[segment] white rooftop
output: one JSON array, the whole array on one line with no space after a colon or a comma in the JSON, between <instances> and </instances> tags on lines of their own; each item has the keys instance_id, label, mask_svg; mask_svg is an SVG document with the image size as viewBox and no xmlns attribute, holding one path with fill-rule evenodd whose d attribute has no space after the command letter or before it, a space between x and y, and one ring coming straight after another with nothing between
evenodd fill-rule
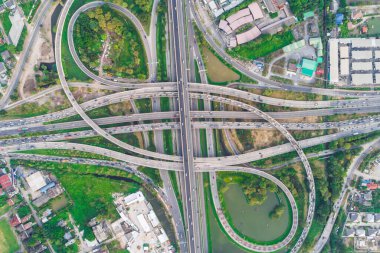
<instances>
[{"instance_id":1,"label":"white rooftop","mask_svg":"<svg viewBox=\"0 0 380 253\"><path fill-rule=\"evenodd\" d=\"M153 227L157 227L159 225L159 221L154 211L152 209L148 214L148 218L151 223Z\"/></svg>"},{"instance_id":2,"label":"white rooftop","mask_svg":"<svg viewBox=\"0 0 380 253\"><path fill-rule=\"evenodd\" d=\"M12 24L11 28L9 32L9 36L14 46L17 46L18 42L20 38L24 27L24 23L20 14L19 9L16 9L13 15L9 15L9 18Z\"/></svg>"},{"instance_id":3,"label":"white rooftop","mask_svg":"<svg viewBox=\"0 0 380 253\"><path fill-rule=\"evenodd\" d=\"M145 198L141 191L139 191L135 193L129 195L124 198L124 201L126 205L130 205L137 202L145 201Z\"/></svg>"},{"instance_id":4,"label":"white rooftop","mask_svg":"<svg viewBox=\"0 0 380 253\"><path fill-rule=\"evenodd\" d=\"M344 76L347 75L349 75L349 59L341 59L340 62L340 74Z\"/></svg>"},{"instance_id":5,"label":"white rooftop","mask_svg":"<svg viewBox=\"0 0 380 253\"><path fill-rule=\"evenodd\" d=\"M373 84L373 78L372 74L368 74L370 73L366 74L352 74L351 76L352 80L352 84L355 85L372 84Z\"/></svg>"},{"instance_id":6,"label":"white rooftop","mask_svg":"<svg viewBox=\"0 0 380 253\"><path fill-rule=\"evenodd\" d=\"M253 40L261 35L261 32L257 26L254 26L253 28L243 33L239 34L236 35L237 43L239 44L243 44L248 42L252 40Z\"/></svg>"},{"instance_id":7,"label":"white rooftop","mask_svg":"<svg viewBox=\"0 0 380 253\"><path fill-rule=\"evenodd\" d=\"M138 216L137 214L137 219L141 226L144 232L146 232L146 233L151 231L150 227L145 218L143 214L139 214Z\"/></svg>"},{"instance_id":8,"label":"white rooftop","mask_svg":"<svg viewBox=\"0 0 380 253\"><path fill-rule=\"evenodd\" d=\"M368 50L365 51L361 50L359 51L354 51L350 52L352 53L352 58L355 59L372 59L372 51Z\"/></svg>"},{"instance_id":9,"label":"white rooftop","mask_svg":"<svg viewBox=\"0 0 380 253\"><path fill-rule=\"evenodd\" d=\"M43 177L42 173L39 171L27 177L26 180L29 186L34 193L46 185L45 179Z\"/></svg>"},{"instance_id":10,"label":"white rooftop","mask_svg":"<svg viewBox=\"0 0 380 253\"><path fill-rule=\"evenodd\" d=\"M242 26L251 22L254 20L252 16L253 15L248 15L250 16L246 16L234 21L235 22L230 23L230 26L232 30L235 30Z\"/></svg>"},{"instance_id":11,"label":"white rooftop","mask_svg":"<svg viewBox=\"0 0 380 253\"><path fill-rule=\"evenodd\" d=\"M340 58L349 58L349 47L347 46L341 46L339 50L340 50Z\"/></svg>"},{"instance_id":12,"label":"white rooftop","mask_svg":"<svg viewBox=\"0 0 380 253\"><path fill-rule=\"evenodd\" d=\"M254 3L249 4L248 7L252 14L255 20L258 19L263 18L264 16L262 11L258 3L256 2L252 2Z\"/></svg>"},{"instance_id":13,"label":"white rooftop","mask_svg":"<svg viewBox=\"0 0 380 253\"><path fill-rule=\"evenodd\" d=\"M235 21L245 16L251 15L251 13L249 9L248 8L244 8L246 9L243 9L234 14L231 15L226 19L230 24Z\"/></svg>"},{"instance_id":14,"label":"white rooftop","mask_svg":"<svg viewBox=\"0 0 380 253\"><path fill-rule=\"evenodd\" d=\"M352 70L362 70L360 71L372 70L372 62L352 62Z\"/></svg>"}]
</instances>

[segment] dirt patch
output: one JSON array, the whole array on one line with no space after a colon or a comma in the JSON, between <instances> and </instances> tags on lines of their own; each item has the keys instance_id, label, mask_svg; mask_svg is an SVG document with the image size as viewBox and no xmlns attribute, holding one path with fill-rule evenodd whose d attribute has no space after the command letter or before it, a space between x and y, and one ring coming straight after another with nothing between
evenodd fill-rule
<instances>
[{"instance_id":1,"label":"dirt patch","mask_svg":"<svg viewBox=\"0 0 380 253\"><path fill-rule=\"evenodd\" d=\"M271 71L272 71L272 73L283 75L285 74L285 62L286 60L284 56L283 58L281 58L275 62L273 63Z\"/></svg>"},{"instance_id":2,"label":"dirt patch","mask_svg":"<svg viewBox=\"0 0 380 253\"><path fill-rule=\"evenodd\" d=\"M109 108L110 111L112 115L124 115L132 113L132 109L131 105L129 101L125 101L120 103L110 105Z\"/></svg>"},{"instance_id":3,"label":"dirt patch","mask_svg":"<svg viewBox=\"0 0 380 253\"><path fill-rule=\"evenodd\" d=\"M254 149L257 150L263 148L281 144L285 142L287 140L286 139L279 131L275 130L253 130L251 133L254 140Z\"/></svg>"},{"instance_id":4,"label":"dirt patch","mask_svg":"<svg viewBox=\"0 0 380 253\"><path fill-rule=\"evenodd\" d=\"M25 96L29 96L37 91L37 86L35 78L32 76L28 76L28 78L25 82L24 86L23 87L23 92Z\"/></svg>"},{"instance_id":5,"label":"dirt patch","mask_svg":"<svg viewBox=\"0 0 380 253\"><path fill-rule=\"evenodd\" d=\"M49 42L45 41L41 44L40 49L41 57L48 57L52 49L51 44Z\"/></svg>"},{"instance_id":6,"label":"dirt patch","mask_svg":"<svg viewBox=\"0 0 380 253\"><path fill-rule=\"evenodd\" d=\"M51 95L50 97L51 103L50 103L54 109L56 107L68 106L68 101L65 94L61 91L57 91L52 94Z\"/></svg>"},{"instance_id":7,"label":"dirt patch","mask_svg":"<svg viewBox=\"0 0 380 253\"><path fill-rule=\"evenodd\" d=\"M59 197L55 199L51 202L51 206L54 211L58 211L63 208L68 204L68 201L65 196L60 196L62 197Z\"/></svg>"},{"instance_id":8,"label":"dirt patch","mask_svg":"<svg viewBox=\"0 0 380 253\"><path fill-rule=\"evenodd\" d=\"M90 88L84 87L74 87L76 88L72 88L72 92L75 98L78 102L78 103L82 103L99 97L112 93L111 91L107 91L99 89Z\"/></svg>"},{"instance_id":9,"label":"dirt patch","mask_svg":"<svg viewBox=\"0 0 380 253\"><path fill-rule=\"evenodd\" d=\"M207 69L208 77L209 77L211 81L216 82L220 82L220 83L238 80L239 79L239 75L237 74L221 62L210 50L206 48L202 48L203 53L205 57L205 64Z\"/></svg>"},{"instance_id":10,"label":"dirt patch","mask_svg":"<svg viewBox=\"0 0 380 253\"><path fill-rule=\"evenodd\" d=\"M139 145L140 148L144 148L144 142L142 132L138 132L136 133L135 134L136 138L137 137Z\"/></svg>"},{"instance_id":11,"label":"dirt patch","mask_svg":"<svg viewBox=\"0 0 380 253\"><path fill-rule=\"evenodd\" d=\"M284 120L277 120L280 122L298 123L317 123L322 122L322 117L316 116L311 116L309 117L295 118L291 118Z\"/></svg>"}]
</instances>

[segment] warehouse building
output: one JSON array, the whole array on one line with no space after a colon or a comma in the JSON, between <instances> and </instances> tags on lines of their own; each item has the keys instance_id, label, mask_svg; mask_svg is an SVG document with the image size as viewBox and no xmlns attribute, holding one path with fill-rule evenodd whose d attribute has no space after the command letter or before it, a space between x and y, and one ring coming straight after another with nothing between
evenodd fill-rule
<instances>
[{"instance_id":1,"label":"warehouse building","mask_svg":"<svg viewBox=\"0 0 380 253\"><path fill-rule=\"evenodd\" d=\"M329 76L331 83L339 85L369 85L380 84L380 39L370 38L344 38L340 39L329 39Z\"/></svg>"},{"instance_id":2,"label":"warehouse building","mask_svg":"<svg viewBox=\"0 0 380 253\"><path fill-rule=\"evenodd\" d=\"M314 74L317 68L318 63L317 62L317 61L305 58L303 60L302 58L301 69L302 67L301 72L302 74L308 77L312 77Z\"/></svg>"}]
</instances>

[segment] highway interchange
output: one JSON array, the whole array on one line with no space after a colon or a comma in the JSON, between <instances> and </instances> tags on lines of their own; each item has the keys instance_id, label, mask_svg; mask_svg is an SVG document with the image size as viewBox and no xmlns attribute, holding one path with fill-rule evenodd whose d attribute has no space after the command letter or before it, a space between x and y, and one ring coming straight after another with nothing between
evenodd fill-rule
<instances>
[{"instance_id":1,"label":"highway interchange","mask_svg":"<svg viewBox=\"0 0 380 253\"><path fill-rule=\"evenodd\" d=\"M177 213L173 217L181 252L205 252L206 244L201 220L206 218L199 213L204 213L202 178L198 176L206 172L210 174L211 191L218 217L229 237L242 247L259 252L272 252L293 244L291 252L299 251L307 235L313 220L315 205L315 188L313 174L306 155L303 149L354 135L369 133L380 129L380 117L367 115L356 119L334 122L310 123L291 123L290 119L299 118L343 114L376 113L380 112L379 91L355 91L335 89L325 89L286 85L265 78L249 71L239 62L230 57L225 51L223 47L218 45L202 25L192 1L170 0L168 5L172 66L171 82L156 82L157 58L154 40L147 34L137 17L127 9L114 4L97 1L91 2L76 10L68 21L68 40L69 48L74 60L81 70L101 87L116 92L79 104L70 89L72 84L67 81L62 63L62 38L64 26L71 6L74 0L67 0L58 21L55 45L56 64L61 86L72 107L64 110L30 118L0 121L0 136L9 138L0 140L0 154L14 158L105 165L130 171L152 185L151 180L136 170L139 165L167 171L176 171L182 179L182 185L185 216L183 225L171 186L163 190L154 186L161 199L170 204L165 206L170 212ZM74 24L80 14L85 11L106 4L130 19L137 29L144 44L148 61L148 78L144 80L109 79L97 76L84 66L75 50L73 35ZM219 201L216 178L217 171L239 171L253 174L269 179L283 190L289 200L292 211L293 222L289 233L282 241L272 245L258 245L243 239L233 230L222 212ZM294 198L285 185L275 177L261 170L248 166L240 165L292 151L296 151L304 167L309 188L308 205L304 226L299 237L294 239L299 224L298 211ZM229 156L215 157L214 142L212 135L213 129L250 129L277 130L287 139L286 143L280 145ZM242 73L258 81L259 85L245 84L232 84L228 87L209 85L198 46L193 37L192 18L208 42L222 58ZM171 112L160 112L158 107L153 113L135 113L123 116L117 116L94 119L88 116L88 111L101 107L125 101L131 101L146 98L158 101L162 97L169 97L175 106ZM118 139L115 134L153 131L158 137L161 130L170 130L178 135L178 155L170 155L133 146ZM263 87L331 96L334 100L314 101L300 101L281 99L254 94L234 87L263 88ZM13 153L34 149L64 149L81 151L98 154L118 161L103 161L79 158L65 158ZM94 136L103 137L127 153L88 145L68 142L72 140ZM11 81L7 95L0 100L0 108L12 108L25 102L14 105L8 103L10 94L15 89L27 57L25 52L18 63L16 74ZM297 141L288 130L324 130L333 129L335 133ZM28 44L27 50L32 46L40 24L52 1L46 1L41 10ZM292 109L295 111L264 112L255 107L256 103ZM218 102L224 106L229 105L234 111L212 111L211 102ZM209 157L200 157L200 141L207 142ZM194 58L201 72L201 84L195 81ZM83 119L60 123L53 122L78 114ZM199 140L199 129L207 129L207 140ZM195 104L199 100L205 101L205 110L200 112ZM326 243L326 239L318 242L315 252L320 252ZM16 136L26 131L35 135L22 137ZM331 229L324 230L323 238L328 238ZM77 83L81 87L92 87L93 84ZM341 202L334 206L336 213ZM124 126L106 126L120 123ZM171 185L167 178L163 184ZM363 153L359 160L363 158L367 153ZM89 130L77 130L85 127Z\"/></svg>"}]
</instances>

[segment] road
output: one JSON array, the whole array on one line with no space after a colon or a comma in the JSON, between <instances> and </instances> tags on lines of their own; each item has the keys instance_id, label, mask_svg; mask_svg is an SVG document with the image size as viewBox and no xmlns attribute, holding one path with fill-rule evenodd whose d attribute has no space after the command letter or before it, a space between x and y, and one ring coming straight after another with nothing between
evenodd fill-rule
<instances>
[{"instance_id":1,"label":"road","mask_svg":"<svg viewBox=\"0 0 380 253\"><path fill-rule=\"evenodd\" d=\"M191 133L190 118L190 105L189 101L188 88L186 51L185 49L186 45L183 34L185 34L184 29L183 3L179 0L171 0L169 3L169 10L171 13L172 21L170 25L172 26L174 45L173 52L174 50L175 80L177 81L178 101L180 116L181 148L184 173L184 190L183 194L185 197L183 200L185 212L185 223L187 231L188 249L188 253L195 253L200 251L199 240L199 233L197 215L197 200L193 193L195 186L195 178L193 160L193 149Z\"/></svg>"},{"instance_id":2,"label":"road","mask_svg":"<svg viewBox=\"0 0 380 253\"><path fill-rule=\"evenodd\" d=\"M3 96L0 100L0 109L2 109L6 106L9 101L11 94L16 90L25 64L27 60L32 47L36 39L40 29L40 25L42 24L44 19L47 15L46 15L54 0L47 0L43 1L39 9L41 8L41 11L37 11L39 15L34 25L33 29L31 33L27 38L26 46L18 59L17 64L14 70L11 78L8 84L8 86Z\"/></svg>"},{"instance_id":3,"label":"road","mask_svg":"<svg viewBox=\"0 0 380 253\"><path fill-rule=\"evenodd\" d=\"M55 51L58 75L62 88L73 107L55 113L19 120L0 121L0 136L10 136L22 133L24 127L29 132L45 132L57 130L69 130L81 127L90 127L91 129L74 132L60 133L4 140L0 140L0 154L11 155L14 151L37 149L61 149L76 150L98 154L126 162L132 166L143 166L167 170L160 173L164 181L165 192L161 196L169 205L182 251L193 253L205 250L205 225L204 209L202 177L199 172L209 172L212 178L211 183L219 219L227 232L235 242L246 248L261 252L275 251L287 245L293 237L298 225L298 212L293 197L281 182L264 172L252 168L232 167L241 164L296 150L305 169L309 191L307 213L302 232L291 252L297 252L308 234L315 211L315 186L312 172L306 156L301 149L358 134L367 133L380 129L380 117L370 117L340 122L308 123L280 123L276 120L285 120L312 116L380 112L379 91L351 91L335 89L324 89L280 84L251 72L243 65L226 54L225 50L215 42L200 23L192 1L170 0L168 7L170 20L169 25L171 36L170 57L174 82L155 83L156 67L155 29L147 36L140 22L130 11L112 3L107 4L124 14L131 20L138 30L145 48L149 64L149 78L143 83L137 80L110 80L95 75L84 66L75 51L73 39L73 27L78 16L84 11L107 3L99 1L89 3L76 10L70 19L67 33L70 51L81 70L91 78L99 82L98 86L111 88L115 93L101 97L79 104L73 96L63 70L61 50L64 23L73 0L67 0L57 24ZM293 222L291 231L283 241L269 246L252 244L237 236L228 223L220 209L215 179L216 171L242 171L259 175L274 181L287 194L292 206ZM193 40L194 35L191 25L190 9L194 19L210 44L219 55L242 73L261 82L256 86L245 84L234 84L246 87L273 87L293 91L316 93L323 95L348 98L324 101L300 101L281 99L258 95L228 87L209 85L198 45ZM286 137L289 143L254 151L222 157L214 157L212 129L276 129ZM153 99L153 113L139 113L136 109L133 115L92 119L86 114L89 110L128 100L134 101L143 98ZM120 133L131 133L137 131L142 132L155 131L155 141L157 152L147 150L147 137L144 148L135 147L117 139L114 135ZM93 146L58 141L89 137L101 136L122 149L134 153L131 155ZM179 132L180 146L180 155L168 155L163 153L163 139L160 130L172 129ZM180 220L179 210L167 171L174 170L181 174L185 227ZM337 133L298 141L288 132L291 130L337 129ZM252 106L252 102L306 110L265 113ZM178 111L160 112L160 97L173 98L178 107ZM208 157L200 157L200 142L198 129L206 129ZM84 120L46 125L49 121L61 119L77 114ZM212 111L211 102L220 103L224 106L228 105L242 111ZM50 92L46 91L10 106L10 108L33 100ZM102 124L135 123L138 125L102 128ZM199 67L201 83L196 83L194 73L195 65L194 60ZM20 154L19 157L38 159L59 159L57 158ZM156 23L155 11L158 2L154 1L151 24L151 29ZM197 111L197 100L204 100L205 111ZM211 121L217 119L252 120L252 122L226 121ZM83 88L94 84L76 83ZM153 120L153 123L143 124L143 120ZM175 121L163 123L159 121L169 119ZM76 162L91 162L77 158ZM332 230L327 225L326 236ZM324 243L323 238L319 247L323 248ZM189 107L192 100L193 110Z\"/></svg>"}]
</instances>

